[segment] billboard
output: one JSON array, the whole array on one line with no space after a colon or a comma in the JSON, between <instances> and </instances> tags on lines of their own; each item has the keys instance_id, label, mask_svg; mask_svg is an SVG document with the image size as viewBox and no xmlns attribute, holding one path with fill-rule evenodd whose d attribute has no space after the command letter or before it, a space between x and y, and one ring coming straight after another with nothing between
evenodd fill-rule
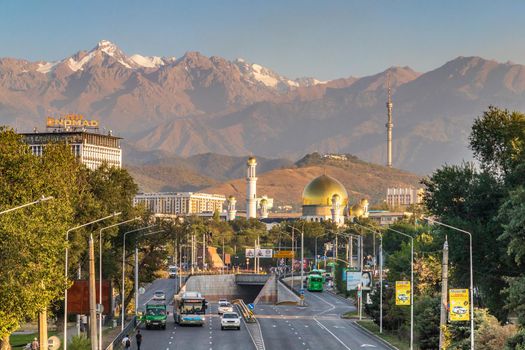
<instances>
[{"instance_id":1,"label":"billboard","mask_svg":"<svg viewBox=\"0 0 525 350\"><path fill-rule=\"evenodd\" d=\"M449 300L450 304L449 311L449 321L470 321L470 316L469 309L470 311L469 294L469 289L449 289Z\"/></svg>"},{"instance_id":2,"label":"billboard","mask_svg":"<svg viewBox=\"0 0 525 350\"><path fill-rule=\"evenodd\" d=\"M256 254L258 258L272 258L273 254L273 250L271 249L266 249L260 248L262 249L257 249ZM245 250L245 256L248 258L254 258L254 253L255 249L254 249L249 248Z\"/></svg>"},{"instance_id":3,"label":"billboard","mask_svg":"<svg viewBox=\"0 0 525 350\"><path fill-rule=\"evenodd\" d=\"M72 286L68 290L68 313L73 314L89 314L89 289L88 280L75 280ZM102 303L104 307L104 313L108 314L112 313L111 305L112 293L111 284L109 280L102 280ZM98 304L99 285L98 281L96 281L96 301Z\"/></svg>"},{"instance_id":4,"label":"billboard","mask_svg":"<svg viewBox=\"0 0 525 350\"><path fill-rule=\"evenodd\" d=\"M372 273L369 271L363 271L361 274L361 289L364 290L370 290L372 286Z\"/></svg>"},{"instance_id":5,"label":"billboard","mask_svg":"<svg viewBox=\"0 0 525 350\"><path fill-rule=\"evenodd\" d=\"M359 270L358 272L352 271L347 271L346 274L346 279L347 291L357 290L361 282L362 273Z\"/></svg>"},{"instance_id":6,"label":"billboard","mask_svg":"<svg viewBox=\"0 0 525 350\"><path fill-rule=\"evenodd\" d=\"M410 281L396 281L395 286L395 304L399 306L404 306L409 305L411 304L411 300L410 296L411 294Z\"/></svg>"}]
</instances>

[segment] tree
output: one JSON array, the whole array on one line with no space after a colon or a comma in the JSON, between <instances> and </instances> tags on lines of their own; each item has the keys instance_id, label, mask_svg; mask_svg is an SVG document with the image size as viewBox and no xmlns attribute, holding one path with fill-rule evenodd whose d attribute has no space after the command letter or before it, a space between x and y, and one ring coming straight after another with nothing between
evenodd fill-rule
<instances>
[{"instance_id":1,"label":"tree","mask_svg":"<svg viewBox=\"0 0 525 350\"><path fill-rule=\"evenodd\" d=\"M80 166L65 145L48 145L42 157L33 156L27 146L13 130L0 127L0 191L4 194L0 198L0 210L9 208L33 201L43 195L56 197L49 201L0 216L0 264L2 271L0 277L0 349L9 349L9 335L18 328L19 323L27 319L34 319L37 313L48 308L52 301L60 299L66 285L63 268L63 260L65 245L65 233L70 224L74 213L73 204L77 195L76 183Z\"/></svg>"},{"instance_id":2,"label":"tree","mask_svg":"<svg viewBox=\"0 0 525 350\"><path fill-rule=\"evenodd\" d=\"M483 168L500 176L507 180L514 179L512 173L518 165L523 163L525 154L525 114L518 112L511 112L506 109L500 109L490 105L488 111L474 121L469 139L470 143L470 148L473 150L475 158L479 160Z\"/></svg>"},{"instance_id":3,"label":"tree","mask_svg":"<svg viewBox=\"0 0 525 350\"><path fill-rule=\"evenodd\" d=\"M420 349L437 349L439 346L439 335L440 313L440 298L436 296L423 295L415 304L415 326L417 333Z\"/></svg>"}]
</instances>

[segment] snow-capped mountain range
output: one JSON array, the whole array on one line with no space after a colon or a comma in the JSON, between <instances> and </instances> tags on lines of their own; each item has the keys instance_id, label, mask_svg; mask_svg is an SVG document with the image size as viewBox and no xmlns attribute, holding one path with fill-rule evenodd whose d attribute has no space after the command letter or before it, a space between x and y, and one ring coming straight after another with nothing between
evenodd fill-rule
<instances>
[{"instance_id":1,"label":"snow-capped mountain range","mask_svg":"<svg viewBox=\"0 0 525 350\"><path fill-rule=\"evenodd\" d=\"M177 62L176 57L143 56L139 54L134 54L128 57L123 52L117 45L107 40L101 40L94 48L87 52L81 51L72 56L59 61L51 62L38 62L35 71L44 74L53 73L56 68L60 65L68 67L72 72L76 72L94 64L101 65L101 64L116 63L125 68L133 70L142 69L154 69ZM255 63L248 63L243 58L239 58L231 62L238 67L243 77L248 81L254 84L259 84L282 91L287 91L292 88L305 87L326 83L313 78L300 78L293 80L287 78L276 73L270 69Z\"/></svg>"},{"instance_id":2,"label":"snow-capped mountain range","mask_svg":"<svg viewBox=\"0 0 525 350\"><path fill-rule=\"evenodd\" d=\"M373 75L359 78L347 77L325 82L310 78L291 79L258 64L239 59L229 60L216 56L207 57L197 52L187 52L181 58L134 55L128 56L113 43L104 40L88 51L81 51L56 62L32 62L22 59L0 58L0 124L10 125L21 131L43 128L45 116L75 112L100 120L102 125L125 137L129 147L146 152L158 150L180 156L212 152L239 156L251 153L271 158L282 157L294 159L315 151L331 153L350 153L377 163L384 163L387 81L390 76L394 107L393 156L394 166L425 173L445 162L454 163L470 157L466 142L472 121L490 105L525 111L525 66L508 62L502 63L477 57L458 57L429 72L419 73L408 67L393 67Z\"/></svg>"}]
</instances>

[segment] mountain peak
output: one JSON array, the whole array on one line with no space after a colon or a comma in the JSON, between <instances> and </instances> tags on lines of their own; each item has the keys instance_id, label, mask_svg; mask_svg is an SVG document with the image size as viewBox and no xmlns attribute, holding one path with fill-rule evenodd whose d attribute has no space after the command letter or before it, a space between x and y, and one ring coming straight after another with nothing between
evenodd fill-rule
<instances>
[{"instance_id":1,"label":"mountain peak","mask_svg":"<svg viewBox=\"0 0 525 350\"><path fill-rule=\"evenodd\" d=\"M120 53L121 51L116 44L108 40L104 40L99 41L96 47L92 50L90 51L101 51L109 55L109 56L113 56L117 53Z\"/></svg>"}]
</instances>

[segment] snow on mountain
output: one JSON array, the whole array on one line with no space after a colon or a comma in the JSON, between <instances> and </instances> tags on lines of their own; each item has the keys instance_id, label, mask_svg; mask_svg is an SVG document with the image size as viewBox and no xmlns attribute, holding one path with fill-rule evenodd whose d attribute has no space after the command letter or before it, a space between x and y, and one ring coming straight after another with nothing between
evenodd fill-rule
<instances>
[{"instance_id":1,"label":"snow on mountain","mask_svg":"<svg viewBox=\"0 0 525 350\"><path fill-rule=\"evenodd\" d=\"M258 64L248 62L241 58L237 58L233 63L237 65L243 75L250 81L255 84L259 83L272 88L282 91L286 91L294 88L306 86L307 87L323 83L325 83L313 78L300 78L292 80L280 75L269 69Z\"/></svg>"},{"instance_id":2,"label":"snow on mountain","mask_svg":"<svg viewBox=\"0 0 525 350\"><path fill-rule=\"evenodd\" d=\"M138 66L148 68L154 68L162 66L175 60L175 57L163 58L156 56L143 56L139 54L135 54L131 56L128 58Z\"/></svg>"},{"instance_id":3,"label":"snow on mountain","mask_svg":"<svg viewBox=\"0 0 525 350\"><path fill-rule=\"evenodd\" d=\"M60 62L41 62L39 63L38 64L38 68L35 70L40 73L46 74L53 70L53 68Z\"/></svg>"}]
</instances>

